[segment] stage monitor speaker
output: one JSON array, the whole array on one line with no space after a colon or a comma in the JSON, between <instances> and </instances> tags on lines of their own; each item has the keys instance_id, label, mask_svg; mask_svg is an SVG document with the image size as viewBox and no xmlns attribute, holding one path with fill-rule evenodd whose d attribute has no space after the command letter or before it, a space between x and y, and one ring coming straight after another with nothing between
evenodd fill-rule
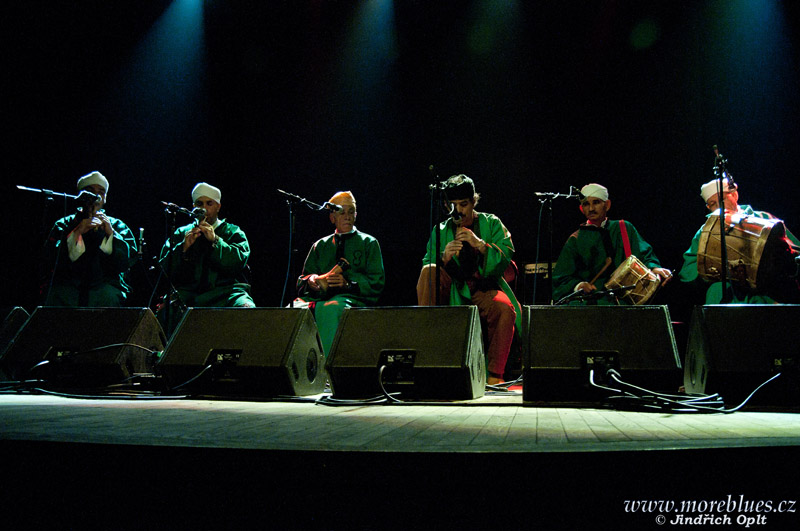
<instances>
[{"instance_id":1,"label":"stage monitor speaker","mask_svg":"<svg viewBox=\"0 0 800 531\"><path fill-rule=\"evenodd\" d=\"M619 372L623 381L652 391L676 393L681 385L681 364L667 306L524 306L523 313L524 366L523 371L523 402L528 403L556 402L561 403L595 403L605 398L609 393L595 388L589 384L589 369L594 368L594 382L619 390L619 384L610 382L606 375L607 368L613 368Z\"/></svg>"},{"instance_id":2,"label":"stage monitor speaker","mask_svg":"<svg viewBox=\"0 0 800 531\"><path fill-rule=\"evenodd\" d=\"M6 375L15 380L41 379L62 388L110 385L122 382L137 373L152 373L156 352L164 351L165 335L150 308L88 308L38 307L12 340L0 363Z\"/></svg>"},{"instance_id":3,"label":"stage monitor speaker","mask_svg":"<svg viewBox=\"0 0 800 531\"><path fill-rule=\"evenodd\" d=\"M3 321L0 327L0 357L4 354L10 343L15 336L28 320L30 316L24 308L20 307L7 307L0 309L0 316L2 316Z\"/></svg>"},{"instance_id":4,"label":"stage monitor speaker","mask_svg":"<svg viewBox=\"0 0 800 531\"><path fill-rule=\"evenodd\" d=\"M483 396L485 390L486 370L481 329L477 306L450 306L446 307L411 307L347 308L343 314L326 363L334 398L365 398L382 396L381 381L388 392L400 392L405 396L421 399L473 399Z\"/></svg>"},{"instance_id":5,"label":"stage monitor speaker","mask_svg":"<svg viewBox=\"0 0 800 531\"><path fill-rule=\"evenodd\" d=\"M737 406L761 384L780 371L780 376L759 390L748 402L748 406L779 406L800 407L800 343L794 335L794 330L800 321L800 305L708 305L695 307L691 319L683 382L688 393L720 394L728 407Z\"/></svg>"},{"instance_id":6,"label":"stage monitor speaker","mask_svg":"<svg viewBox=\"0 0 800 531\"><path fill-rule=\"evenodd\" d=\"M323 393L325 386L324 355L315 321L310 310L286 308L189 308L176 329L157 367L157 372L163 375L169 388L182 388L196 395L235 396L250 397L303 396Z\"/></svg>"},{"instance_id":7,"label":"stage monitor speaker","mask_svg":"<svg viewBox=\"0 0 800 531\"><path fill-rule=\"evenodd\" d=\"M24 308L20 307L7 307L0 310L0 314L3 318L2 326L0 324L0 360L3 357L11 341L28 320L30 316ZM0 380L8 380L9 378L0 367Z\"/></svg>"}]
</instances>

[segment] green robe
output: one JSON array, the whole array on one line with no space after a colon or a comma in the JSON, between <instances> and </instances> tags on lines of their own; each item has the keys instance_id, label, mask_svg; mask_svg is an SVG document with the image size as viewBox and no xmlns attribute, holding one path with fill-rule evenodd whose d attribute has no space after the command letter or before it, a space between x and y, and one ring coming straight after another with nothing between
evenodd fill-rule
<instances>
[{"instance_id":1,"label":"green robe","mask_svg":"<svg viewBox=\"0 0 800 531\"><path fill-rule=\"evenodd\" d=\"M244 270L250 255L249 244L245 233L237 226L222 219L214 230L219 239L216 246L201 235L184 254L182 247L185 236L195 225L191 224L178 228L171 238L164 245L161 251L159 261L179 295L181 303L187 307L252 307L256 305L249 293L250 285L244 281ZM172 315L165 329L169 334L177 323L176 316Z\"/></svg>"},{"instance_id":2,"label":"green robe","mask_svg":"<svg viewBox=\"0 0 800 531\"><path fill-rule=\"evenodd\" d=\"M702 286L706 290L705 297L705 304L719 304L722 300L721 282L713 282L700 278L697 265L697 253L699 249L699 244L703 230L702 226L696 233L692 240L690 248L683 254L684 262L679 274L680 281ZM732 303L745 304L776 304L775 299L763 293L757 293L749 289L734 285L732 292ZM739 205L738 214L764 219L777 219L771 214L764 211L756 211L749 205ZM786 228L786 236L796 249L800 249L800 240ZM714 214L707 214L707 218Z\"/></svg>"},{"instance_id":3,"label":"green robe","mask_svg":"<svg viewBox=\"0 0 800 531\"><path fill-rule=\"evenodd\" d=\"M301 301L313 303L316 321L325 354L328 355L342 314L347 307L359 307L376 305L385 285L385 275L381 251L377 239L354 228L351 232L343 235L335 233L319 240L312 245L304 264L302 274L297 282L298 295ZM351 265L342 273L352 286L348 289L336 290L330 289L325 293L308 289L307 281L311 274L321 275L331 270L342 257Z\"/></svg>"},{"instance_id":4,"label":"green robe","mask_svg":"<svg viewBox=\"0 0 800 531\"><path fill-rule=\"evenodd\" d=\"M604 228L595 228L585 224L568 238L558 258L553 271L553 299L557 301L574 292L575 287L582 282L589 282L602 268L608 255L603 242L603 230L609 235L610 253L613 262L593 284L599 290L605 289L605 284L619 265L626 259L620 222L616 220L607 220ZM640 235L634 226L629 221L624 221L632 254L650 269L662 267L652 248ZM602 298L597 300L597 305L613 305L617 302Z\"/></svg>"},{"instance_id":5,"label":"green robe","mask_svg":"<svg viewBox=\"0 0 800 531\"><path fill-rule=\"evenodd\" d=\"M78 222L74 214L57 221L51 231L45 249L45 259L48 266L42 289L43 304L47 306L90 307L118 307L123 306L131 289L126 278L129 269L137 261L137 249L135 237L125 223L118 219L108 216L109 221L114 231L112 242L112 253L108 256L99 247L106 234L101 230L88 232L82 236L87 250L74 262L70 260L68 251L67 238Z\"/></svg>"},{"instance_id":6,"label":"green robe","mask_svg":"<svg viewBox=\"0 0 800 531\"><path fill-rule=\"evenodd\" d=\"M498 287L506 294L514 307L516 313L515 330L517 335L521 334L522 311L513 291L503 276L511 262L514 252L514 248L510 233L498 217L492 214L475 212L476 217L470 229L478 236L488 244L486 255L477 254L477 279L489 279L497 283ZM455 239L455 233L459 227L449 218L433 229L427 245L427 252L423 259L423 266L431 264L437 264L441 267L441 259L436 260L437 254L440 258L447 243ZM472 305L470 289L466 281L453 277L449 297L449 305ZM438 254L436 248L436 233L438 229L440 236L440 248ZM458 266L462 265L459 256L453 256L451 262ZM443 267L446 271L451 268Z\"/></svg>"}]
</instances>

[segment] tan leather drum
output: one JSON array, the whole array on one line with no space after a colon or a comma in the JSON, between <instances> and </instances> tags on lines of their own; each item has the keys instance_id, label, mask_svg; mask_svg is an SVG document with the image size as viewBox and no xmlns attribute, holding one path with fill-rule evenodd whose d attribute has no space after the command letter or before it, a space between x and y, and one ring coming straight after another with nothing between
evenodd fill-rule
<instances>
[{"instance_id":1,"label":"tan leather drum","mask_svg":"<svg viewBox=\"0 0 800 531\"><path fill-rule=\"evenodd\" d=\"M638 305L646 304L653 296L660 286L661 281L659 276L653 272L646 266L635 256L631 255L613 272L610 278L605 284L606 289L617 288L633 285L634 287L626 292L626 294L621 298L631 304Z\"/></svg>"},{"instance_id":2,"label":"tan leather drum","mask_svg":"<svg viewBox=\"0 0 800 531\"><path fill-rule=\"evenodd\" d=\"M752 289L763 288L769 280L773 269L771 262L779 256L785 256L782 251L785 247L785 227L782 221L777 219L763 219L752 216L742 216L738 214L726 214L726 218L729 223L725 238L729 268L729 280L733 282L745 283ZM698 247L697 258L698 275L707 280L720 281L721 255L719 215L710 215L703 227Z\"/></svg>"}]
</instances>

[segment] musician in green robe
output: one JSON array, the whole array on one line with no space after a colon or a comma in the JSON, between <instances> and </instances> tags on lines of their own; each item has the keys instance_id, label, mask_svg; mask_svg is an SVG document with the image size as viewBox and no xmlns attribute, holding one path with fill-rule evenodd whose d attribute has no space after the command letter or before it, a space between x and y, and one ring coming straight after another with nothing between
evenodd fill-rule
<instances>
[{"instance_id":1,"label":"musician in green robe","mask_svg":"<svg viewBox=\"0 0 800 531\"><path fill-rule=\"evenodd\" d=\"M325 356L329 354L340 319L345 309L349 307L375 306L385 286L385 274L380 246L376 238L357 229L355 223L357 215L356 201L351 191L343 191L335 194L327 204L332 209L328 217L335 228L334 233L319 240L312 245L304 264L302 273L297 282L298 297L293 303L293 307L309 307L313 309Z\"/></svg>"},{"instance_id":2,"label":"musician in green robe","mask_svg":"<svg viewBox=\"0 0 800 531\"><path fill-rule=\"evenodd\" d=\"M745 278L737 278L736 271L732 271L728 279L730 283L729 302L741 304L774 304L778 302L796 303L800 302L796 277L797 270L792 261L800 252L800 240L785 227L785 236L775 249L770 249L770 256L764 256L763 260L770 260L779 271L775 278L768 279L769 285L757 290L748 285ZM718 281L708 280L700 276L698 269L697 256L703 232L702 226L693 237L690 248L683 254L684 262L679 275L680 280L693 285L705 291L705 304L718 304L723 301L722 283ZM768 220L777 220L770 212L754 210L750 205L739 205L738 185L727 178L723 178L723 206L726 213L737 214L741 217L752 217ZM709 213L706 217L719 216L720 205L719 198L719 179L714 179L701 186L700 194ZM730 249L730 243L725 246Z\"/></svg>"},{"instance_id":3,"label":"musician in green robe","mask_svg":"<svg viewBox=\"0 0 800 531\"><path fill-rule=\"evenodd\" d=\"M497 216L475 211L480 197L470 176L459 174L446 179L444 191L452 216L434 228L430 237L417 285L417 297L419 306L435 305L436 270L440 271L440 300L449 305L476 305L488 332L487 365L488 370L487 383L491 385L502 384L506 365L515 333L521 330L521 308L505 277L513 256L514 248L510 233ZM436 250L437 230L442 249Z\"/></svg>"},{"instance_id":4,"label":"musician in green robe","mask_svg":"<svg viewBox=\"0 0 800 531\"><path fill-rule=\"evenodd\" d=\"M56 222L50 233L45 249L47 269L41 291L44 306L90 307L119 307L124 305L130 292L127 276L128 271L137 259L137 245L133 234L123 221L107 215L103 209L109 186L108 180L99 172L95 171L78 178L77 188L81 193L78 197L80 205L77 213L64 217Z\"/></svg>"},{"instance_id":5,"label":"musician in green robe","mask_svg":"<svg viewBox=\"0 0 800 531\"><path fill-rule=\"evenodd\" d=\"M221 189L206 183L198 183L192 191L192 199L196 212L200 209L197 221L181 227L165 242L160 254L159 262L167 273L169 280L176 290L177 297L170 309L169 323L163 322L164 306L158 312L169 335L179 320L182 308L191 307L238 307L253 308L255 304L250 294L250 286L245 277L245 270L250 254L248 239L241 228L219 217L221 206Z\"/></svg>"},{"instance_id":6,"label":"musician in green robe","mask_svg":"<svg viewBox=\"0 0 800 531\"><path fill-rule=\"evenodd\" d=\"M661 285L667 284L672 276L671 270L662 267L652 248L641 236L632 223L622 220L609 220L607 215L611 205L607 187L592 182L581 189L581 211L587 220L577 231L570 235L559 256L553 271L553 299L557 301L574 294L576 299L569 304L585 304L614 305L619 302L614 298L603 297L593 298L587 296L596 291L605 289L605 284L617 268L631 255L636 256L641 262L661 279ZM577 296L586 294L585 298Z\"/></svg>"}]
</instances>

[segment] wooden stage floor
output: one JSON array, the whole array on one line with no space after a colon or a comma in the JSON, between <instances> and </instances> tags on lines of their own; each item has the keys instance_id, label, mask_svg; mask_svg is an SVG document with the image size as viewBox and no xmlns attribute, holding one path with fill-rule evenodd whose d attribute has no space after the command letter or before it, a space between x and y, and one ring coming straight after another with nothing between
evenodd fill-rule
<instances>
[{"instance_id":1,"label":"wooden stage floor","mask_svg":"<svg viewBox=\"0 0 800 531\"><path fill-rule=\"evenodd\" d=\"M622 411L609 409L523 406L521 396L487 396L470 402L441 405L374 405L328 406L309 402L247 401L171 399L80 399L43 395L0 395L0 420L4 440L269 450L375 452L564 452L689 449L800 445L800 414L776 412L739 412L731 414L680 414Z\"/></svg>"},{"instance_id":2,"label":"wooden stage floor","mask_svg":"<svg viewBox=\"0 0 800 531\"><path fill-rule=\"evenodd\" d=\"M466 404L329 406L306 402L169 399L74 399L54 395L0 395L3 520L30 528L51 528L52 518L58 518L66 529L171 529L481 529L510 526L534 529L663 529L653 511L631 511L631 500L800 500L800 413L740 412L729 414L673 414L592 408L522 406L521 396L488 396ZM762 514L769 522L757 529L798 529L800 518L795 512ZM756 517L756 512L737 511L730 518Z\"/></svg>"}]
</instances>

